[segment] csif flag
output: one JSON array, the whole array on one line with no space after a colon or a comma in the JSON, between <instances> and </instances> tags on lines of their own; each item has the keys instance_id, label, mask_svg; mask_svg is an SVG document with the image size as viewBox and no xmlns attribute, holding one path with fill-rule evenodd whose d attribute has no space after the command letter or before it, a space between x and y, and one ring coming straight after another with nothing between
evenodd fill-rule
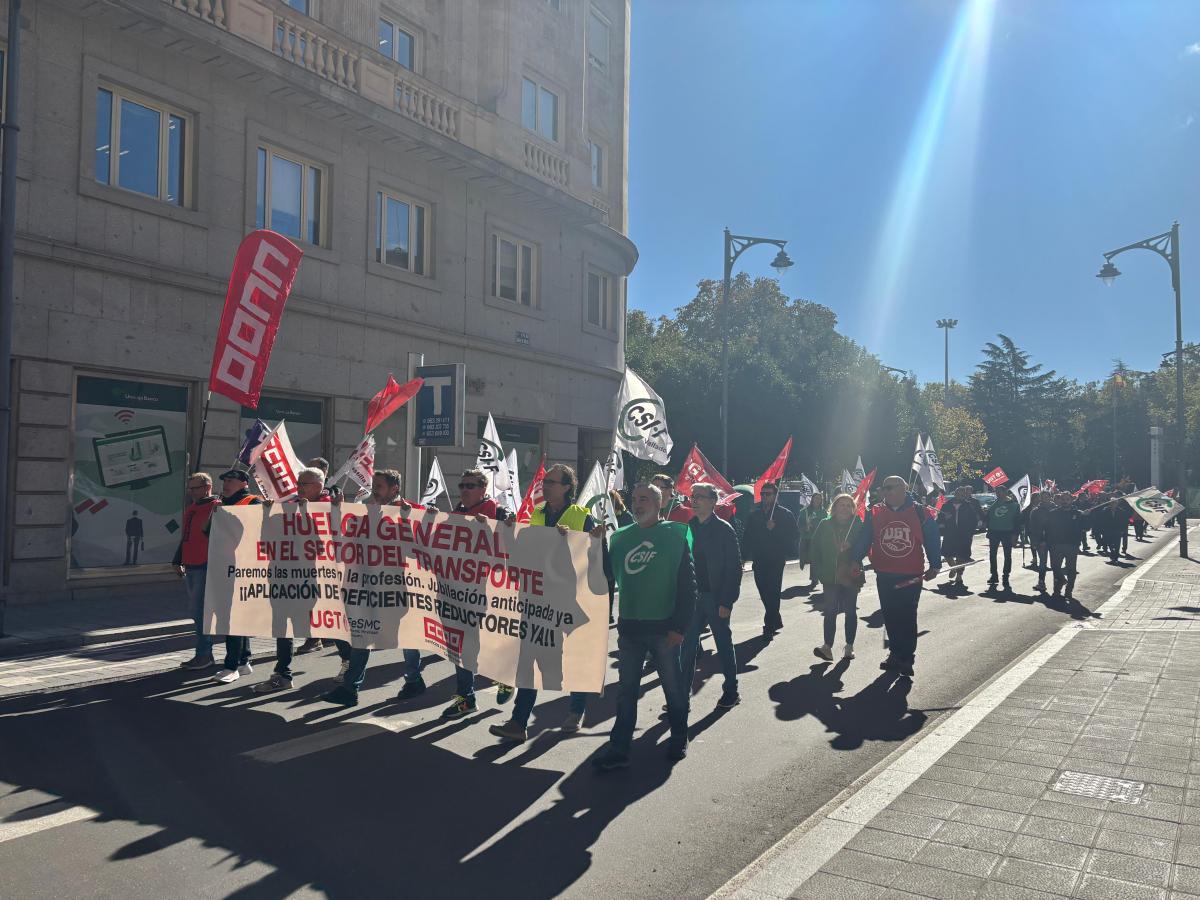
<instances>
[{"instance_id":1,"label":"csif flag","mask_svg":"<svg viewBox=\"0 0 1200 900\"><path fill-rule=\"evenodd\" d=\"M617 400L615 446L639 459L650 460L661 465L668 462L674 444L667 427L665 405L661 397L641 378L631 369L627 367Z\"/></svg>"},{"instance_id":2,"label":"csif flag","mask_svg":"<svg viewBox=\"0 0 1200 900\"><path fill-rule=\"evenodd\" d=\"M1030 504L1032 497L1032 491L1030 478L1028 473L1011 486L1011 490L1015 499L1019 502L1021 512L1027 509Z\"/></svg>"},{"instance_id":3,"label":"csif flag","mask_svg":"<svg viewBox=\"0 0 1200 900\"><path fill-rule=\"evenodd\" d=\"M932 475L929 469L926 448L922 437L919 432L915 442L914 455L911 469L915 475L915 479L920 481L927 485L932 484Z\"/></svg>"},{"instance_id":4,"label":"csif flag","mask_svg":"<svg viewBox=\"0 0 1200 900\"><path fill-rule=\"evenodd\" d=\"M375 469L375 440L373 436L368 434L363 438L347 460L328 482L328 484L335 485L347 478L353 481L361 488L370 491Z\"/></svg>"},{"instance_id":5,"label":"csif flag","mask_svg":"<svg viewBox=\"0 0 1200 900\"><path fill-rule=\"evenodd\" d=\"M274 501L285 500L297 494L297 477L303 466L296 455L286 431L285 421L280 421L267 439L252 454L253 474L264 497Z\"/></svg>"},{"instance_id":6,"label":"csif flag","mask_svg":"<svg viewBox=\"0 0 1200 900\"><path fill-rule=\"evenodd\" d=\"M598 460L580 489L578 502L587 509L595 522L603 525L609 535L619 527L608 492L605 468Z\"/></svg>"},{"instance_id":7,"label":"csif flag","mask_svg":"<svg viewBox=\"0 0 1200 900\"><path fill-rule=\"evenodd\" d=\"M799 500L800 506L805 507L811 503L813 497L818 491L817 485L813 482L802 472L799 493Z\"/></svg>"},{"instance_id":8,"label":"csif flag","mask_svg":"<svg viewBox=\"0 0 1200 900\"><path fill-rule=\"evenodd\" d=\"M545 473L545 456L543 455L539 467L527 489L516 517L518 523L526 524L530 522L533 509L544 501L543 484Z\"/></svg>"},{"instance_id":9,"label":"csif flag","mask_svg":"<svg viewBox=\"0 0 1200 900\"><path fill-rule=\"evenodd\" d=\"M477 453L476 466L488 474L491 496L499 502L501 496L510 490L510 480L507 462L492 414L489 412L483 436L480 441Z\"/></svg>"},{"instance_id":10,"label":"csif flag","mask_svg":"<svg viewBox=\"0 0 1200 900\"><path fill-rule=\"evenodd\" d=\"M369 433L418 393L423 383L423 379L415 378L400 386L390 372L386 385L368 402L366 426L363 433Z\"/></svg>"},{"instance_id":11,"label":"csif flag","mask_svg":"<svg viewBox=\"0 0 1200 900\"><path fill-rule=\"evenodd\" d=\"M606 459L605 464L609 490L623 490L625 486L625 472L622 451L615 446Z\"/></svg>"},{"instance_id":12,"label":"csif flag","mask_svg":"<svg viewBox=\"0 0 1200 900\"><path fill-rule=\"evenodd\" d=\"M856 513L861 520L865 521L865 518L870 488L876 475L876 469L872 469L859 483L855 489L854 498Z\"/></svg>"},{"instance_id":13,"label":"csif flag","mask_svg":"<svg viewBox=\"0 0 1200 900\"><path fill-rule=\"evenodd\" d=\"M839 482L839 493L853 494L856 488L856 484L851 473L848 469L844 469Z\"/></svg>"},{"instance_id":14,"label":"csif flag","mask_svg":"<svg viewBox=\"0 0 1200 900\"><path fill-rule=\"evenodd\" d=\"M786 470L789 455L792 448L793 439L790 435L784 446L772 464L754 483L754 498L756 502L761 501L761 492L764 485L769 482L778 483L783 477Z\"/></svg>"},{"instance_id":15,"label":"csif flag","mask_svg":"<svg viewBox=\"0 0 1200 900\"><path fill-rule=\"evenodd\" d=\"M1182 512L1184 507L1172 497L1162 493L1155 486L1123 497L1135 512L1153 526L1160 527Z\"/></svg>"},{"instance_id":16,"label":"csif flag","mask_svg":"<svg viewBox=\"0 0 1200 900\"><path fill-rule=\"evenodd\" d=\"M853 478L856 486L866 475L866 471L861 458L861 455L859 455L856 462L856 466L853 472Z\"/></svg>"},{"instance_id":17,"label":"csif flag","mask_svg":"<svg viewBox=\"0 0 1200 900\"><path fill-rule=\"evenodd\" d=\"M944 492L946 488L940 463L930 435L925 437L925 458L927 471L931 480L926 484L931 491L935 486Z\"/></svg>"},{"instance_id":18,"label":"csif flag","mask_svg":"<svg viewBox=\"0 0 1200 900\"><path fill-rule=\"evenodd\" d=\"M251 410L257 408L265 375L285 304L293 284L303 252L295 244L273 231L261 229L252 232L243 239L236 252L215 344L209 383L209 392L220 394Z\"/></svg>"},{"instance_id":19,"label":"csif flag","mask_svg":"<svg viewBox=\"0 0 1200 900\"><path fill-rule=\"evenodd\" d=\"M420 497L420 504L428 508L434 507L438 498L447 492L444 476L438 458L434 456L427 481Z\"/></svg>"},{"instance_id":20,"label":"csif flag","mask_svg":"<svg viewBox=\"0 0 1200 900\"><path fill-rule=\"evenodd\" d=\"M514 447L509 452L506 458L506 465L509 477L509 486L502 496L497 498L497 504L513 516L517 513L519 506L518 498L522 496L520 490L518 475L518 467L517 452Z\"/></svg>"}]
</instances>

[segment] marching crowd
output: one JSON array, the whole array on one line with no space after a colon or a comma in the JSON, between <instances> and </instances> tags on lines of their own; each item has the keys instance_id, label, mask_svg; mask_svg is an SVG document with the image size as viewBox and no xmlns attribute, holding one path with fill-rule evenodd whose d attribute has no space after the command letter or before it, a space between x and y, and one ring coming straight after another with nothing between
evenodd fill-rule
<instances>
[{"instance_id":1,"label":"marching crowd","mask_svg":"<svg viewBox=\"0 0 1200 900\"><path fill-rule=\"evenodd\" d=\"M763 633L768 639L782 628L780 601L785 562L796 557L809 568L811 593L819 587L824 641L812 651L823 660L832 662L839 615L843 620L843 658L854 659L858 594L865 584L864 558L874 570L888 653L879 666L901 678L913 678L917 643L917 611L922 584L938 577L945 557L948 579L939 589L950 595L965 591L964 571L972 561L972 540L982 524L986 533L990 567L989 589L1009 590L1014 545L1031 548L1039 592L1046 592L1046 573L1053 572L1053 598L1072 601L1078 554L1089 552L1088 537L1115 562L1127 548L1132 509L1117 494L1078 498L1067 491L1042 491L1026 511L1003 486L986 511L964 485L937 507L918 502L904 477L887 476L867 504L844 492L829 501L818 491L797 515L780 503L778 483L762 484L760 502L732 523L714 484L694 483L688 499L675 494L673 480L663 473L633 488L628 511L619 493L611 492L618 528L609 534L576 499L579 485L574 468L559 463L545 470L544 501L534 508L529 526L586 532L605 543L603 557L617 633L616 715L608 743L592 760L601 771L628 766L641 682L649 663L661 679L670 734L666 752L673 761L686 757L689 708L701 634L711 632L724 682L717 706L729 709L739 703L737 661L729 619L740 592L744 560L749 560L764 612ZM181 668L200 671L215 666L212 637L201 630L212 510L266 502L250 491L248 473L235 468L220 475L220 495L214 495L212 477L198 471L187 480L190 502L184 509L181 542L175 558L196 620L195 654ZM487 473L472 467L461 474L454 514L513 525L511 517L489 495ZM341 663L338 685L321 699L344 706L356 706L372 652L334 641ZM503 741L524 742L538 691L497 684L497 703L513 702L511 719L488 730ZM273 673L251 689L263 694L292 689L294 654L324 649L321 639L309 638L297 649L292 638L278 638ZM314 458L299 474L296 502L340 502L338 491L327 488L328 462ZM228 684L253 673L249 637L228 636L217 681ZM441 717L456 720L476 711L475 673L459 665L455 674L455 694ZM401 473L388 469L375 472L368 504L423 509L401 498ZM426 691L420 650L404 649L402 702ZM574 733L585 723L589 694L573 692L561 730ZM1137 541L1144 538L1145 520L1132 514Z\"/></svg>"}]
</instances>

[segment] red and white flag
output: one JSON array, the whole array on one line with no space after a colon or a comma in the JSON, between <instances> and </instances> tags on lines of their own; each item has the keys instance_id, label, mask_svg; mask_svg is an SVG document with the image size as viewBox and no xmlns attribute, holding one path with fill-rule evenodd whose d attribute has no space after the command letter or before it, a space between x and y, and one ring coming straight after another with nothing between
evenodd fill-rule
<instances>
[{"instance_id":1,"label":"red and white flag","mask_svg":"<svg viewBox=\"0 0 1200 900\"><path fill-rule=\"evenodd\" d=\"M516 517L518 523L527 524L530 520L533 509L544 500L543 491L543 481L545 473L545 458L544 455L538 469L528 487Z\"/></svg>"},{"instance_id":2,"label":"red and white flag","mask_svg":"<svg viewBox=\"0 0 1200 900\"><path fill-rule=\"evenodd\" d=\"M679 494L690 498L693 485L697 483L710 483L716 488L718 497L718 506L736 502L737 495L733 488L724 477L699 450L698 445L694 444L683 464L680 474L676 481L675 489Z\"/></svg>"},{"instance_id":3,"label":"red and white flag","mask_svg":"<svg viewBox=\"0 0 1200 900\"><path fill-rule=\"evenodd\" d=\"M761 489L768 482L777 483L784 475L794 439L790 435L788 440L773 463L756 481L754 485L754 497L756 502L761 501Z\"/></svg>"},{"instance_id":4,"label":"red and white flag","mask_svg":"<svg viewBox=\"0 0 1200 900\"><path fill-rule=\"evenodd\" d=\"M370 491L374 474L376 445L373 435L366 435L340 469L329 480L329 484L337 484L347 477L364 489Z\"/></svg>"},{"instance_id":5,"label":"red and white flag","mask_svg":"<svg viewBox=\"0 0 1200 900\"><path fill-rule=\"evenodd\" d=\"M876 475L877 470L873 468L858 484L855 490L854 497L856 512L860 520L865 521L865 517L870 488Z\"/></svg>"},{"instance_id":6,"label":"red and white flag","mask_svg":"<svg viewBox=\"0 0 1200 900\"><path fill-rule=\"evenodd\" d=\"M268 230L255 230L243 239L236 253L214 350L209 386L211 392L223 395L248 408L257 409L263 381L285 304L295 278L303 252L283 236Z\"/></svg>"},{"instance_id":7,"label":"red and white flag","mask_svg":"<svg viewBox=\"0 0 1200 900\"><path fill-rule=\"evenodd\" d=\"M935 503L927 508L931 518L936 519L947 498L945 494L940 494Z\"/></svg>"},{"instance_id":8,"label":"red and white flag","mask_svg":"<svg viewBox=\"0 0 1200 900\"><path fill-rule=\"evenodd\" d=\"M369 433L412 398L420 389L423 383L423 378L415 378L400 386L390 372L385 387L372 398L368 405L367 418L364 434Z\"/></svg>"},{"instance_id":9,"label":"red and white flag","mask_svg":"<svg viewBox=\"0 0 1200 900\"><path fill-rule=\"evenodd\" d=\"M1000 467L996 467L994 470L983 476L983 481L994 489L1004 484L1009 480L1007 475Z\"/></svg>"},{"instance_id":10,"label":"red and white flag","mask_svg":"<svg viewBox=\"0 0 1200 900\"><path fill-rule=\"evenodd\" d=\"M285 500L297 494L297 480L299 471L304 467L296 455L286 431L285 422L281 421L266 440L252 454L253 474L264 497L274 501Z\"/></svg>"},{"instance_id":11,"label":"red and white flag","mask_svg":"<svg viewBox=\"0 0 1200 900\"><path fill-rule=\"evenodd\" d=\"M1085 482L1077 491L1073 492L1073 496L1077 497L1086 492L1091 498L1099 495L1108 484L1108 479L1098 479Z\"/></svg>"}]
</instances>

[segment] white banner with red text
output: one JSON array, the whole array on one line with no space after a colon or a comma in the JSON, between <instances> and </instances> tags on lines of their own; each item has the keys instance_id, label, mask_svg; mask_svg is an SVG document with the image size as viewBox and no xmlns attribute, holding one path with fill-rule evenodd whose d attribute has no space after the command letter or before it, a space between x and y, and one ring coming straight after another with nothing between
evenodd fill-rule
<instances>
[{"instance_id":1,"label":"white banner with red text","mask_svg":"<svg viewBox=\"0 0 1200 900\"><path fill-rule=\"evenodd\" d=\"M348 640L354 647L375 649L409 648L436 654L496 681L518 687L599 693L604 685L608 645L608 600L599 539L577 532L562 534L555 528L498 523L442 513L349 503L291 503L218 509L212 516L203 627L206 634L258 637L316 637Z\"/></svg>"}]
</instances>

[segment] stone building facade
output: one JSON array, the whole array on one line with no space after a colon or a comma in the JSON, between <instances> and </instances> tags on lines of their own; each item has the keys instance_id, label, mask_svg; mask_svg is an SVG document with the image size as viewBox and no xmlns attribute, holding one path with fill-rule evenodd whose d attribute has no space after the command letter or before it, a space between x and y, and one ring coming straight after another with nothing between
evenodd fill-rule
<instances>
[{"instance_id":1,"label":"stone building facade","mask_svg":"<svg viewBox=\"0 0 1200 900\"><path fill-rule=\"evenodd\" d=\"M247 421L285 419L300 455L342 460L362 436L365 402L393 373L403 381L410 353L423 353L426 364L466 363L466 447L437 451L450 485L473 454L480 419L493 412L505 441L520 450L524 481L537 457L587 464L607 450L624 354L625 279L637 259L626 228L629 0L24 0L16 264L13 489L4 501L13 526L5 560L11 602L162 588L178 536L184 477L195 461L215 331L236 246L256 226L288 234L305 252L271 360L260 408L251 412L214 397L200 464L214 474L232 461ZM405 469L405 420L400 413L378 431L379 465Z\"/></svg>"}]
</instances>

